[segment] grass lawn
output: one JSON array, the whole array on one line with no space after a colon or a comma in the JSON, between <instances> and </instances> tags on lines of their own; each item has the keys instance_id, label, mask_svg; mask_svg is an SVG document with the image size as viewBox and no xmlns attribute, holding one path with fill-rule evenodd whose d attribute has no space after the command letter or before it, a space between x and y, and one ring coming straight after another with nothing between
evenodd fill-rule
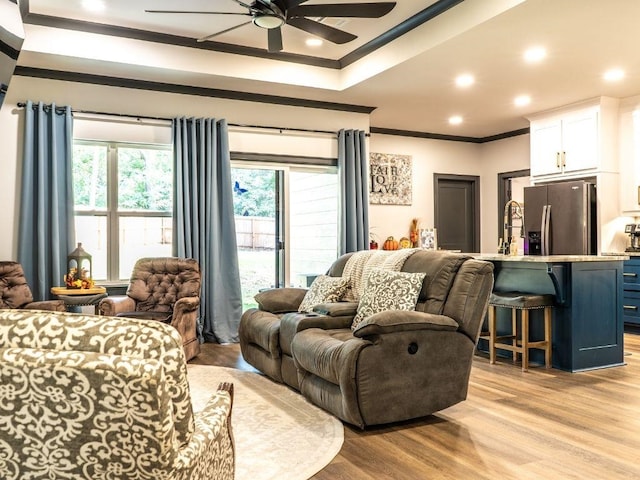
<instances>
[{"instance_id":1,"label":"grass lawn","mask_svg":"<svg viewBox=\"0 0 640 480\"><path fill-rule=\"evenodd\" d=\"M243 303L243 311L249 308L258 306L253 297L257 293L262 289L274 287L275 279L275 254L273 249L238 249L238 257Z\"/></svg>"}]
</instances>

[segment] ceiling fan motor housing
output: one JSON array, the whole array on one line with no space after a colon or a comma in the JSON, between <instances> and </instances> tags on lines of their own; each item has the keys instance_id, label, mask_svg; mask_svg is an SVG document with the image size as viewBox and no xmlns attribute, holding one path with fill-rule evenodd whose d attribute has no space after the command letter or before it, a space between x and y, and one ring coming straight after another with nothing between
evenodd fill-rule
<instances>
[{"instance_id":1,"label":"ceiling fan motor housing","mask_svg":"<svg viewBox=\"0 0 640 480\"><path fill-rule=\"evenodd\" d=\"M255 6L260 6L263 8L256 9L252 20L255 25L266 29L271 29L278 28L285 24L286 20L286 15L276 4L268 1L260 0L256 0Z\"/></svg>"}]
</instances>

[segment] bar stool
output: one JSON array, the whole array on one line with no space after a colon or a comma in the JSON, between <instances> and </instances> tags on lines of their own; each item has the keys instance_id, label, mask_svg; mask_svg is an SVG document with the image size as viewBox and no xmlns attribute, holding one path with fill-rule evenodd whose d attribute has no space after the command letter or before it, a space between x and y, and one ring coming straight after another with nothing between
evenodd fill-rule
<instances>
[{"instance_id":1,"label":"bar stool","mask_svg":"<svg viewBox=\"0 0 640 480\"><path fill-rule=\"evenodd\" d=\"M480 336L489 341L489 349L490 363L495 364L497 348L513 352L513 361L517 361L518 352L522 357L522 372L528 371L529 355L529 349L539 349L545 351L545 368L551 368L552 341L551 312L554 302L554 296L545 294L533 294L518 292L493 292L490 298L488 313L488 323L489 331ZM529 311L534 309L544 309L544 340L529 342ZM496 311L498 307L511 309L511 334L497 336L496 323ZM519 337L517 331L517 311L521 311L521 326Z\"/></svg>"}]
</instances>

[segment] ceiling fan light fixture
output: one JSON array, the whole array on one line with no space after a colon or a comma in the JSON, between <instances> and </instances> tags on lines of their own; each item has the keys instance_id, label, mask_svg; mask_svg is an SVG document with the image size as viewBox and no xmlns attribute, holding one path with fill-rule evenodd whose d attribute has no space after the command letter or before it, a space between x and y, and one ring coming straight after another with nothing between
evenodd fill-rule
<instances>
[{"instance_id":1,"label":"ceiling fan light fixture","mask_svg":"<svg viewBox=\"0 0 640 480\"><path fill-rule=\"evenodd\" d=\"M285 23L283 18L274 14L265 14L253 17L253 23L258 26L265 29L273 29L281 27Z\"/></svg>"}]
</instances>

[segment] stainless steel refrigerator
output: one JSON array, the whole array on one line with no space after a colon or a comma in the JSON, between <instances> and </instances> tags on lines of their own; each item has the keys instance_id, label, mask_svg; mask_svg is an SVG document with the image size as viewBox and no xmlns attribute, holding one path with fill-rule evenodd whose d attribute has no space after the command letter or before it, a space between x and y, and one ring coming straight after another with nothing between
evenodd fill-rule
<instances>
[{"instance_id":1,"label":"stainless steel refrigerator","mask_svg":"<svg viewBox=\"0 0 640 480\"><path fill-rule=\"evenodd\" d=\"M596 190L594 184L583 181L571 181L524 188L525 255L567 255L571 254L590 255L597 253L596 214Z\"/></svg>"}]
</instances>

